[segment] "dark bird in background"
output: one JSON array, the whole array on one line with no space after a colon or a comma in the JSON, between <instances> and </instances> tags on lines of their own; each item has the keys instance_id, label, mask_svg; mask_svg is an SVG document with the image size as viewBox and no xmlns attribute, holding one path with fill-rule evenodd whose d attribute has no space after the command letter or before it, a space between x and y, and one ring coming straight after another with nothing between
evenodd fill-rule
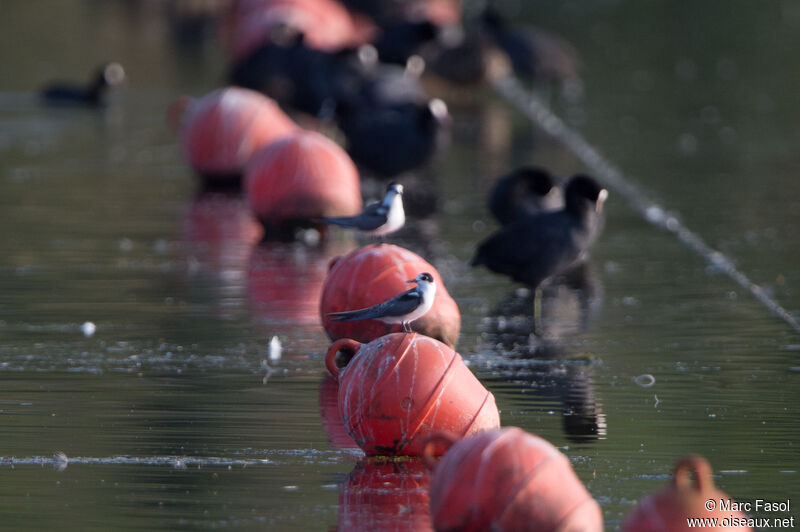
<instances>
[{"instance_id":1,"label":"dark bird in background","mask_svg":"<svg viewBox=\"0 0 800 532\"><path fill-rule=\"evenodd\" d=\"M319 113L325 102L336 97L338 76L337 55L311 48L305 45L303 34L295 32L289 28L278 27L272 30L269 42L250 53L247 57L234 64L229 74L229 80L232 84L264 93L284 105L314 115Z\"/></svg>"},{"instance_id":2,"label":"dark bird in background","mask_svg":"<svg viewBox=\"0 0 800 532\"><path fill-rule=\"evenodd\" d=\"M120 85L125 79L125 73L123 67L118 63L108 63L99 68L90 82L84 85L69 83L55 82L42 89L41 96L45 103L51 104L97 106L104 104L104 94L108 88Z\"/></svg>"},{"instance_id":3,"label":"dark bird in background","mask_svg":"<svg viewBox=\"0 0 800 532\"><path fill-rule=\"evenodd\" d=\"M437 45L426 57L428 70L440 78L456 85L475 85L508 75L511 68L509 58L495 46L488 37L476 31L468 31L464 28L453 27L441 30Z\"/></svg>"},{"instance_id":4,"label":"dark bird in background","mask_svg":"<svg viewBox=\"0 0 800 532\"><path fill-rule=\"evenodd\" d=\"M434 279L430 273L425 272L418 275L413 279L406 281L411 284L416 282L417 286L377 305L363 309L326 314L335 321L357 321L371 319L378 319L386 323L402 323L405 331L410 332L409 323L421 317L429 311L433 304L436 291Z\"/></svg>"},{"instance_id":5,"label":"dark bird in background","mask_svg":"<svg viewBox=\"0 0 800 532\"><path fill-rule=\"evenodd\" d=\"M580 82L580 62L578 54L572 45L562 38L538 28L512 25L506 22L497 11L490 7L481 14L480 21L485 32L509 58L513 72L522 79L536 81Z\"/></svg>"},{"instance_id":6,"label":"dark bird in background","mask_svg":"<svg viewBox=\"0 0 800 532\"><path fill-rule=\"evenodd\" d=\"M420 78L425 68L425 62L421 57L413 56L402 64L389 64L379 61L377 48L368 44L350 52L342 51L338 54L339 59L336 72L336 104L344 109L356 107L379 107L411 103L422 104L428 101L429 97L422 86Z\"/></svg>"},{"instance_id":7,"label":"dark bird in background","mask_svg":"<svg viewBox=\"0 0 800 532\"><path fill-rule=\"evenodd\" d=\"M523 166L497 179L491 192L488 205L491 213L501 225L507 225L520 218L562 208L564 203L562 191L555 179L548 171L542 168L529 166Z\"/></svg>"},{"instance_id":8,"label":"dark bird in background","mask_svg":"<svg viewBox=\"0 0 800 532\"><path fill-rule=\"evenodd\" d=\"M386 195L382 201L367 205L361 214L351 217L328 217L324 218L325 223L332 224L351 229L356 229L380 237L390 234L402 228L405 223L405 216L402 199L403 185L392 183L387 186Z\"/></svg>"},{"instance_id":9,"label":"dark bird in background","mask_svg":"<svg viewBox=\"0 0 800 532\"><path fill-rule=\"evenodd\" d=\"M480 244L472 261L472 266L483 265L497 273L506 275L533 288L537 288L544 280L563 272L584 259L590 247L596 239L602 227L602 208L608 192L593 179L584 175L575 175L568 183L565 190L565 205L563 209L521 218L503 227Z\"/></svg>"},{"instance_id":10,"label":"dark bird in background","mask_svg":"<svg viewBox=\"0 0 800 532\"><path fill-rule=\"evenodd\" d=\"M447 106L442 100L434 99L424 105L411 102L356 106L340 105L337 109L338 123L347 140L346 144L348 152L357 163L370 171L383 176L392 177L420 166L427 162L436 150L439 130L448 118Z\"/></svg>"},{"instance_id":11,"label":"dark bird in background","mask_svg":"<svg viewBox=\"0 0 800 532\"><path fill-rule=\"evenodd\" d=\"M399 20L381 28L380 33L374 44L381 62L405 65L409 58L420 53L425 46L436 41L439 33L439 27L428 20L415 21Z\"/></svg>"}]
</instances>

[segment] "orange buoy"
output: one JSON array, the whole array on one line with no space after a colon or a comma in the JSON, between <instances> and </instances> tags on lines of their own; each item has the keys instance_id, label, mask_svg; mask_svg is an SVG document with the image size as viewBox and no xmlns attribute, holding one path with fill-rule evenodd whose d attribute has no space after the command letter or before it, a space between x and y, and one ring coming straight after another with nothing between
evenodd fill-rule
<instances>
[{"instance_id":1,"label":"orange buoy","mask_svg":"<svg viewBox=\"0 0 800 532\"><path fill-rule=\"evenodd\" d=\"M348 432L367 455L419 455L426 436L443 431L464 436L499 426L499 415L493 395L487 391L464 363L460 355L444 344L432 338L414 333L393 333L364 344L351 339L339 339L327 351L326 365L332 375L339 379L339 413ZM339 351L345 354L344 361Z\"/></svg>"},{"instance_id":2,"label":"orange buoy","mask_svg":"<svg viewBox=\"0 0 800 532\"><path fill-rule=\"evenodd\" d=\"M716 519L715 530L726 531L739 531L752 530L753 521L736 508L736 502L715 487L712 477L712 469L707 460L699 455L690 454L681 458L676 467L671 483L662 489L643 498L624 519L622 528L623 532L677 532L694 530L700 527L702 523L711 528L710 522L703 519ZM698 523L693 527L689 527L689 519L697 519ZM724 501L734 507L723 508Z\"/></svg>"},{"instance_id":3,"label":"orange buoy","mask_svg":"<svg viewBox=\"0 0 800 532\"><path fill-rule=\"evenodd\" d=\"M355 41L353 37L359 33L348 10L340 3L334 0L250 0L238 4L235 10L230 38L230 54L234 60L240 60L270 40L271 31L275 28L287 28L304 35L303 41L308 47L332 53L343 48L364 44Z\"/></svg>"},{"instance_id":4,"label":"orange buoy","mask_svg":"<svg viewBox=\"0 0 800 532\"><path fill-rule=\"evenodd\" d=\"M432 531L430 516L428 488L430 481L430 474L424 464L418 459L385 461L367 460L358 463L342 485L339 498L339 512L338 531L367 532L397 530L407 530L417 532Z\"/></svg>"},{"instance_id":5,"label":"orange buoy","mask_svg":"<svg viewBox=\"0 0 800 532\"><path fill-rule=\"evenodd\" d=\"M462 20L461 16L462 10L461 2L458 0L414 0L405 3L404 11L407 18L411 20L428 20L439 26L458 26L462 24Z\"/></svg>"},{"instance_id":6,"label":"orange buoy","mask_svg":"<svg viewBox=\"0 0 800 532\"><path fill-rule=\"evenodd\" d=\"M353 162L343 149L326 137L313 131L299 131L267 146L252 156L245 169L244 188L251 210L267 229L267 237L273 237L287 228L315 225L315 220L325 216L351 216L359 213L362 208L359 174Z\"/></svg>"},{"instance_id":7,"label":"orange buoy","mask_svg":"<svg viewBox=\"0 0 800 532\"><path fill-rule=\"evenodd\" d=\"M446 289L440 275L432 265L413 252L395 245L379 244L362 247L334 261L326 278L320 303L320 312L323 325L330 339L352 338L361 342L367 342L389 333L402 331L402 324L388 324L378 319L346 322L333 321L327 314L365 308L381 303L409 289L408 280L425 271L433 275L437 288L433 307L424 315L410 324L413 330L437 339L452 347L456 345L460 331L461 319L458 307Z\"/></svg>"},{"instance_id":8,"label":"orange buoy","mask_svg":"<svg viewBox=\"0 0 800 532\"><path fill-rule=\"evenodd\" d=\"M229 87L214 91L199 99L189 102L182 117L180 129L180 139L184 157L209 185L234 185L239 183L245 164L253 153L267 144L296 130L297 126L280 108L273 100L257 92L237 87Z\"/></svg>"},{"instance_id":9,"label":"orange buoy","mask_svg":"<svg viewBox=\"0 0 800 532\"><path fill-rule=\"evenodd\" d=\"M489 431L457 441L453 436L445 434L436 435L429 439L423 449L423 458L434 471L430 492L433 524L437 531L503 531L534 530L542 532L576 530L584 532L603 531L603 522L600 507L587 491L572 469L569 459L547 441L515 427ZM433 457L443 450L447 451L437 465Z\"/></svg>"}]
</instances>

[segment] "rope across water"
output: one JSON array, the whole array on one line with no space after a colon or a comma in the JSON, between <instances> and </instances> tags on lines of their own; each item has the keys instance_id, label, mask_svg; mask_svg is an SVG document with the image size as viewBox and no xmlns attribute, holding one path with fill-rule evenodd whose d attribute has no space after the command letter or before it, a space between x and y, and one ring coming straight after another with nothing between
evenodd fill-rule
<instances>
[{"instance_id":1,"label":"rope across water","mask_svg":"<svg viewBox=\"0 0 800 532\"><path fill-rule=\"evenodd\" d=\"M565 145L605 184L627 199L631 206L653 225L671 232L687 247L702 257L717 270L723 272L749 292L771 312L789 325L795 332L800 332L800 322L759 286L753 282L742 272L737 269L730 258L706 244L701 237L689 229L676 217L646 197L637 186L626 178L622 171L615 166L576 131L571 128L535 95L523 87L517 78L506 77L495 81L493 85L497 93L548 134Z\"/></svg>"}]
</instances>

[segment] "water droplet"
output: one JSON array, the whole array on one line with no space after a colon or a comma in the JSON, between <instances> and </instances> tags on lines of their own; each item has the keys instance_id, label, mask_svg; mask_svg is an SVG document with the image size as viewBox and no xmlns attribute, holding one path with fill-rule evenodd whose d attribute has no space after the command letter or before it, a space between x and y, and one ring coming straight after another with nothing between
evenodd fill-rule
<instances>
[{"instance_id":1,"label":"water droplet","mask_svg":"<svg viewBox=\"0 0 800 532\"><path fill-rule=\"evenodd\" d=\"M698 141L696 137L692 134L688 133L684 133L679 137L678 142L678 148L680 152L686 155L692 154L696 152L698 148Z\"/></svg>"},{"instance_id":2,"label":"water droplet","mask_svg":"<svg viewBox=\"0 0 800 532\"><path fill-rule=\"evenodd\" d=\"M119 241L119 247L120 251L124 252L128 252L132 251L134 247L134 243L131 239L127 238L124 238Z\"/></svg>"},{"instance_id":3,"label":"water droplet","mask_svg":"<svg viewBox=\"0 0 800 532\"><path fill-rule=\"evenodd\" d=\"M86 338L91 337L95 334L96 330L96 325L92 322L88 321L83 323L81 327L81 331Z\"/></svg>"},{"instance_id":4,"label":"water droplet","mask_svg":"<svg viewBox=\"0 0 800 532\"><path fill-rule=\"evenodd\" d=\"M270 362L275 362L281 359L282 351L282 344L277 336L273 336L269 342L268 353L268 358Z\"/></svg>"},{"instance_id":5,"label":"water droplet","mask_svg":"<svg viewBox=\"0 0 800 532\"><path fill-rule=\"evenodd\" d=\"M66 454L62 452L57 452L53 457L54 462L53 463L54 468L58 471L63 471L68 467L69 460Z\"/></svg>"}]
</instances>

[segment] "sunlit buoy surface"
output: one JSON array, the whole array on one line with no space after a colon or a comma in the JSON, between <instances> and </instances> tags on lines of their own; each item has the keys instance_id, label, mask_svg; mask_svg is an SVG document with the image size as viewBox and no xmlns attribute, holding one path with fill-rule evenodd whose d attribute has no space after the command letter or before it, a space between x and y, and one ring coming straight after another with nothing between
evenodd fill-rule
<instances>
[{"instance_id":1,"label":"sunlit buoy surface","mask_svg":"<svg viewBox=\"0 0 800 532\"><path fill-rule=\"evenodd\" d=\"M432 338L414 333L394 333L364 344L348 338L335 341L327 352L326 365L331 373L339 379L339 411L347 431L367 455L419 455L426 436L442 431L464 436L499 426L499 415L493 395L488 392L464 363L460 355L444 344Z\"/></svg>"},{"instance_id":2,"label":"sunlit buoy surface","mask_svg":"<svg viewBox=\"0 0 800 532\"><path fill-rule=\"evenodd\" d=\"M190 165L208 182L222 184L240 179L245 165L254 152L273 141L296 131L297 126L280 108L273 100L257 92L242 88L230 87L217 90L199 99L189 102L181 122L180 135L183 154Z\"/></svg>"},{"instance_id":3,"label":"sunlit buoy surface","mask_svg":"<svg viewBox=\"0 0 800 532\"><path fill-rule=\"evenodd\" d=\"M690 527L688 519L716 519L717 523L713 530L730 531L740 531L753 530L749 523L745 514L738 510L736 501L715 487L709 462L702 456L691 454L683 457L676 466L673 478L668 486L641 499L636 506L625 518L622 529L625 532L678 532L696 530L698 527ZM730 503L728 508L723 508L722 501Z\"/></svg>"},{"instance_id":4,"label":"sunlit buoy surface","mask_svg":"<svg viewBox=\"0 0 800 532\"><path fill-rule=\"evenodd\" d=\"M433 455L449 447L440 462L436 464L430 492L432 518L436 531L505 531L534 530L541 532L572 530L586 532L603 531L603 522L600 507L587 491L572 469L569 459L547 441L515 427L510 427L486 432L457 441L452 436L440 435L430 439L424 449L424 459L433 467Z\"/></svg>"},{"instance_id":5,"label":"sunlit buoy surface","mask_svg":"<svg viewBox=\"0 0 800 532\"><path fill-rule=\"evenodd\" d=\"M251 210L268 230L293 225L310 226L323 216L351 216L360 212L362 208L359 175L355 165L343 149L326 137L316 132L301 131L272 143L255 154L246 167L244 183L244 188Z\"/></svg>"},{"instance_id":6,"label":"sunlit buoy surface","mask_svg":"<svg viewBox=\"0 0 800 532\"><path fill-rule=\"evenodd\" d=\"M341 487L339 501L339 531L358 532L383 532L404 530L418 532L432 531L430 516L428 488L430 481L430 474L421 460L417 459L384 461L375 459L359 462L345 480Z\"/></svg>"},{"instance_id":7,"label":"sunlit buoy surface","mask_svg":"<svg viewBox=\"0 0 800 532\"><path fill-rule=\"evenodd\" d=\"M411 286L407 281L426 271L433 275L437 288L433 307L423 316L409 324L413 330L440 340L452 347L456 345L460 331L461 319L458 307L448 292L437 270L420 256L402 247L386 244L364 246L333 262L326 279L320 304L321 319L330 339L352 338L362 342L367 342L389 333L402 331L402 324L388 324L377 319L347 322L337 322L328 317L329 313L366 308L378 304L408 290Z\"/></svg>"}]
</instances>

